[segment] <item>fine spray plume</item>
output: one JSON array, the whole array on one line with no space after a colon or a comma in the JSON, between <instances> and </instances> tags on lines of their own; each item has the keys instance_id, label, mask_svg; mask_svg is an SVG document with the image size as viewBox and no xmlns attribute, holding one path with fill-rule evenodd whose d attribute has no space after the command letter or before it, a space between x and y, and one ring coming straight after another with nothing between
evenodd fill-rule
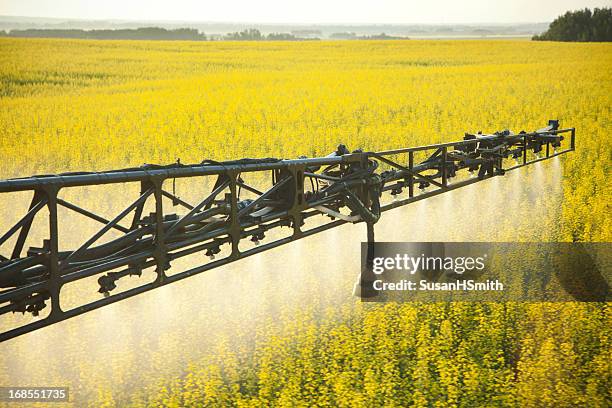
<instances>
[{"instance_id":1,"label":"fine spray plume","mask_svg":"<svg viewBox=\"0 0 612 408\"><path fill-rule=\"evenodd\" d=\"M4 372L10 372L16 383L43 383L50 367L55 367L60 385L117 392L148 386L182 374L187 361L199 361L212 365L228 351L238 360L247 359L256 346L285 331L300 330L331 310L362 307L351 291L361 264L360 242L366 240L366 225L376 226L376 241L497 241L527 239L519 232L535 221L525 214L526 203L517 197L529 196L529 213L541 214L535 222L558 222L543 206L558 206L562 195L559 156L532 166L529 161L514 168L502 168L502 163L517 149L527 150L561 140L560 134L571 132L573 150L574 129L560 129L554 120L548 127L535 132L515 134L506 131L488 135L467 135L461 142L380 152L351 151L343 145L326 158L289 160L249 159L221 163L209 161L196 165L149 166L118 172L0 181L0 200L9 200L11 192L35 190L39 183L68 183L72 187L87 186L91 200L79 202L90 214L88 227L69 217L83 215L83 211L64 211L51 221L57 222L62 239L59 252L38 242L59 239L49 235L49 225L33 226L26 240L31 250L15 251L17 256L0 261L0 267L11 271L10 278L2 282L0 309L3 313L2 342ZM67 298L59 311L36 285L57 282L65 283ZM113 377L112 364L117 356L131 356L120 364L131 367L132 375L122 378ZM22 313L40 309L39 326L23 326ZM47 275L48 263L40 261L40 253L57 257L60 268ZM83 197L76 193L58 198L69 207ZM419 160L396 162L395 155L417 156L416 152L426 152ZM95 181L112 174L120 184L98 185ZM166 177L158 184L144 184L157 170ZM31 205L45 207L49 199L35 195ZM503 223L514 226L515 235L504 233ZM120 223L112 223L118 215L131 215ZM117 193L128 203L107 199ZM22 355L37 357L23 365ZM66 356L79 361L78 365L66 360ZM71 310L88 310L72 316ZM472 179L467 170L472 170L478 175ZM427 189L419 194L419 183ZM138 290L138 296L124 296Z\"/></svg>"}]
</instances>

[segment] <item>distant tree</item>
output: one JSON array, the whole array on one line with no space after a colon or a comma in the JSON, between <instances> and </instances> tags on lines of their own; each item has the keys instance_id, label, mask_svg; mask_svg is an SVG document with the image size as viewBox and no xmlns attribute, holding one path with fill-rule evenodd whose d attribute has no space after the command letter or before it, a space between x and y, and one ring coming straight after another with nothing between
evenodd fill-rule
<instances>
[{"instance_id":1,"label":"distant tree","mask_svg":"<svg viewBox=\"0 0 612 408\"><path fill-rule=\"evenodd\" d=\"M388 35L383 32L384 33L368 36L363 36L357 37L358 39L365 40L392 40L409 39L406 37L394 36Z\"/></svg>"},{"instance_id":2,"label":"distant tree","mask_svg":"<svg viewBox=\"0 0 612 408\"><path fill-rule=\"evenodd\" d=\"M265 39L261 33L258 29L251 28L240 32L229 33L223 38L227 40L242 41L257 41Z\"/></svg>"},{"instance_id":3,"label":"distant tree","mask_svg":"<svg viewBox=\"0 0 612 408\"><path fill-rule=\"evenodd\" d=\"M569 11L556 19L551 23L548 30L540 35L533 36L533 40L542 41L563 41L596 42L608 42L612 41L612 8L596 8L592 11L586 7L584 10L573 11Z\"/></svg>"},{"instance_id":4,"label":"distant tree","mask_svg":"<svg viewBox=\"0 0 612 408\"><path fill-rule=\"evenodd\" d=\"M267 40L276 41L295 41L299 39L294 35L286 33L269 33L266 38Z\"/></svg>"}]
</instances>

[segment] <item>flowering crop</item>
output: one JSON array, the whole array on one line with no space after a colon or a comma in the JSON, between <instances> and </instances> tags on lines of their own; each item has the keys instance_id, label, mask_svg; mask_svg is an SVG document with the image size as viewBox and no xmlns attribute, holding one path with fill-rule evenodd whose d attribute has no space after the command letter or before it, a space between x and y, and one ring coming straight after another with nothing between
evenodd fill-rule
<instances>
[{"instance_id":1,"label":"flowering crop","mask_svg":"<svg viewBox=\"0 0 612 408\"><path fill-rule=\"evenodd\" d=\"M565 241L611 241L612 234L610 166L611 154L612 45L592 43L586 44L496 40L490 41L212 42L163 42L14 39L0 39L0 178L80 170L100 170L151 163L194 162L252 157L287 157L326 155L339 143L374 150L459 140L465 131L535 130L554 118L577 130L577 152L563 156L562 199L560 212L543 220L546 231L520 232L521 239L545 239ZM163 300L180 289L168 289L158 298L138 298L89 318L76 319L0 346L0 385L11 384L14 378L72 387L77 405L242 406L384 406L605 406L610 380L610 310L608 305L563 304L488 305L470 304L363 305L348 296L340 281L352 277L348 267L339 266L334 291L314 270L291 276L306 289L273 299L255 289L261 277L215 278L220 287L197 290L182 286L195 299L189 305ZM157 299L167 315L139 316L138 325L116 322L121 313L151 307L147 299ZM11 216L14 203L0 199L0 221ZM496 237L512 240L516 230L499 224ZM280 274L286 267L280 264L266 268ZM225 290L241 296L240 300L220 295ZM87 354L88 341L98 351ZM189 314L189 322L172 319ZM455 230L453 237L467 239Z\"/></svg>"}]
</instances>

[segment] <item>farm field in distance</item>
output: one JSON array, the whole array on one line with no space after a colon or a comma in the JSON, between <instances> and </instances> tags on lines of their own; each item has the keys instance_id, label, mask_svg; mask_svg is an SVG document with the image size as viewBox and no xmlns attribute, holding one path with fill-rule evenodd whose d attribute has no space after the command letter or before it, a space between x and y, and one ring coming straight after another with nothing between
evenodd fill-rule
<instances>
[{"instance_id":1,"label":"farm field in distance","mask_svg":"<svg viewBox=\"0 0 612 408\"><path fill-rule=\"evenodd\" d=\"M559 158L562 174L545 188L560 187L555 202L546 200L545 190L530 186L541 207L556 210L534 213L518 202L509 206L508 221L487 225L474 236L453 223L452 239L468 241L612 241L610 165L611 161L612 45L601 43L560 43L517 40L242 42L103 41L0 38L0 178L161 164L263 157L291 158L329 154L342 142L352 149L378 150L460 140L465 132L539 129L551 118L577 130L577 151ZM612 367L609 360L611 317L609 304L566 303L476 304L363 304L349 294L358 263L343 263L338 254L326 253L334 239L344 241L341 247L357 253L363 230L350 225L327 237L329 246L311 240L291 250L291 244L258 261L253 257L205 277L189 279L152 297L141 296L0 345L0 385L11 382L70 386L76 406L271 406L367 406L371 404L395 406L563 406L608 406ZM272 257L283 257L284 250L317 264L293 269ZM14 202L0 197L0 220L11 218ZM425 240L410 232L407 218L404 236L392 235L397 240ZM165 310L163 317L151 315L152 299ZM484 212L495 196L473 205ZM80 201L92 208L102 205L91 197ZM393 228L393 222L382 223L377 233L385 239L384 227ZM446 236L427 233L427 239L444 241ZM528 178L535 173L527 171L512 176ZM269 292L283 286L284 294Z\"/></svg>"}]
</instances>

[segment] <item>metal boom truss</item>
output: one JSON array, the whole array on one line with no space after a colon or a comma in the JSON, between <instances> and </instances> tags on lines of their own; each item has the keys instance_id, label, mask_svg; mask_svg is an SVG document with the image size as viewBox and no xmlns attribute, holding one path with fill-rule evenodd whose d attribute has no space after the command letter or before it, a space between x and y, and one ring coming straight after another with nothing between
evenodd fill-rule
<instances>
[{"instance_id":1,"label":"metal boom truss","mask_svg":"<svg viewBox=\"0 0 612 408\"><path fill-rule=\"evenodd\" d=\"M368 226L368 240L373 241L373 227L382 212L484 180L524 166L575 150L575 128L560 129L557 121L550 121L547 127L531 133L503 131L488 135L467 133L462 141L376 152L350 151L343 145L327 157L289 160L269 159L245 159L223 162L205 161L199 164L145 165L141 167L103 172L71 173L4 180L0 182L0 193L31 191L32 199L26 214L0 236L0 247L13 237L14 244L8 254L0 256L0 316L13 312L28 312L35 316L50 304L47 315L0 333L1 342L147 291L349 222L365 222ZM140 182L140 195L111 220L66 200L59 195L66 188ZM101 223L101 228L74 250L59 251L58 210L60 206ZM60 300L61 288L69 283L93 277L98 279L100 298L68 310L63 310ZM187 203L163 185L181 178L213 177L212 190L195 203ZM172 275L167 273L174 260L201 252L212 258L223 248L228 249L228 255ZM24 255L24 247L36 216L44 209L48 214L48 234L41 247L30 247ZM145 268L155 268L156 278L152 281L115 294L117 281L128 276L140 276ZM264 241L266 232L287 226L292 230L288 236L244 250L238 247L241 240ZM263 191L244 181L243 176L248 174L266 175L270 182ZM164 198L184 210L182 215L167 212ZM311 228L304 228L305 221L317 217L329 221ZM111 229L120 236L95 246ZM143 216L145 203L153 201L155 211ZM569 146L560 151L566 133L570 134ZM464 170L478 174L470 178L458 177ZM380 199L388 194L397 199L385 204ZM516 165L504 168L507 159L516 159ZM243 199L247 191L254 199ZM415 194L415 187L424 192ZM408 159L400 161L398 155Z\"/></svg>"}]
</instances>

